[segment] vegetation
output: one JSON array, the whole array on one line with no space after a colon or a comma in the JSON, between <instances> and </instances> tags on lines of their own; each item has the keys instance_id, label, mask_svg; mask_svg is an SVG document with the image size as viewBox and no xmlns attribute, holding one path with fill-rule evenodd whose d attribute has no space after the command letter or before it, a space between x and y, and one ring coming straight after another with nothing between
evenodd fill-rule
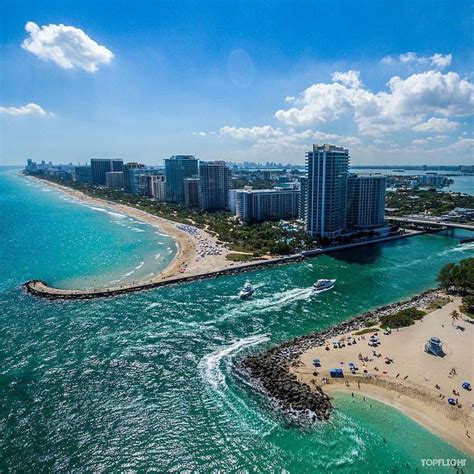
<instances>
[{"instance_id":1,"label":"vegetation","mask_svg":"<svg viewBox=\"0 0 474 474\"><path fill-rule=\"evenodd\" d=\"M418 213L427 211L435 216L439 216L448 212L457 207L474 208L474 196L470 195L462 195L458 193L454 193L438 192L434 190L398 190L400 191L387 193L386 204L387 208L396 208L397 210L391 215L402 216L408 214Z\"/></svg>"},{"instance_id":2,"label":"vegetation","mask_svg":"<svg viewBox=\"0 0 474 474\"><path fill-rule=\"evenodd\" d=\"M449 263L442 267L438 275L438 280L442 288L450 291L454 290L462 294L470 294L474 292L474 258L463 259L459 264Z\"/></svg>"},{"instance_id":3,"label":"vegetation","mask_svg":"<svg viewBox=\"0 0 474 474\"><path fill-rule=\"evenodd\" d=\"M243 226L228 212L208 212L196 207L187 207L183 205L165 202L159 202L145 196L136 196L123 191L72 182L67 182L47 177L41 178L67 186L82 192L88 196L131 206L166 219L202 228L214 235L217 235L219 240L227 243L230 250L249 253L256 257L267 255L285 255L316 246L314 242L303 229L296 231L285 229L276 222L257 223L249 226Z\"/></svg>"},{"instance_id":4,"label":"vegetation","mask_svg":"<svg viewBox=\"0 0 474 474\"><path fill-rule=\"evenodd\" d=\"M234 253L230 253L226 255L226 259L236 262L245 262L253 259L253 255L251 254Z\"/></svg>"},{"instance_id":5,"label":"vegetation","mask_svg":"<svg viewBox=\"0 0 474 474\"><path fill-rule=\"evenodd\" d=\"M390 327L391 328L397 328L410 326L414 324L416 320L421 320L426 313L422 311L415 308L408 308L403 310L402 310L395 314L391 315L384 316L380 319L382 328Z\"/></svg>"},{"instance_id":6,"label":"vegetation","mask_svg":"<svg viewBox=\"0 0 474 474\"><path fill-rule=\"evenodd\" d=\"M377 328L365 328L367 329L363 329L354 333L354 335L362 335L370 333L374 333L380 330Z\"/></svg>"},{"instance_id":7,"label":"vegetation","mask_svg":"<svg viewBox=\"0 0 474 474\"><path fill-rule=\"evenodd\" d=\"M366 321L365 320L364 325L368 328L375 326L377 323L374 321Z\"/></svg>"},{"instance_id":8,"label":"vegetation","mask_svg":"<svg viewBox=\"0 0 474 474\"><path fill-rule=\"evenodd\" d=\"M453 310L450 314L452 320L452 324L453 326L455 321L459 321L460 317L460 315L458 311L457 310Z\"/></svg>"},{"instance_id":9,"label":"vegetation","mask_svg":"<svg viewBox=\"0 0 474 474\"><path fill-rule=\"evenodd\" d=\"M467 316L471 317L469 318L474 318L474 295L467 295L469 296L465 296L462 300L462 304L460 307L460 311Z\"/></svg>"},{"instance_id":10,"label":"vegetation","mask_svg":"<svg viewBox=\"0 0 474 474\"><path fill-rule=\"evenodd\" d=\"M448 303L450 302L450 299L448 298L437 298L432 301L431 301L427 307L428 310L433 310L440 309Z\"/></svg>"}]
</instances>

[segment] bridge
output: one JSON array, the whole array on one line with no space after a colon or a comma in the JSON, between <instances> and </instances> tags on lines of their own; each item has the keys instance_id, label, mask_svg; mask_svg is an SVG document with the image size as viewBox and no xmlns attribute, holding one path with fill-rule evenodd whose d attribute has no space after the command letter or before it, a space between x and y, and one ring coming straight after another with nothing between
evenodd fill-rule
<instances>
[{"instance_id":1,"label":"bridge","mask_svg":"<svg viewBox=\"0 0 474 474\"><path fill-rule=\"evenodd\" d=\"M393 222L406 223L418 225L424 227L436 227L444 229L461 229L470 231L474 231L474 224L469 224L456 222L442 221L438 221L427 219L423 219L403 217L386 217L387 221Z\"/></svg>"}]
</instances>

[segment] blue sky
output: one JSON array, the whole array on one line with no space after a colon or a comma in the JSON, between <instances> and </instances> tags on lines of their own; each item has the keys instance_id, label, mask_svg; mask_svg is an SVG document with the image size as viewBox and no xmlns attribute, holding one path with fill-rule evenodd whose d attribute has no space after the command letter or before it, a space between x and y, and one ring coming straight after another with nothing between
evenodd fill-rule
<instances>
[{"instance_id":1,"label":"blue sky","mask_svg":"<svg viewBox=\"0 0 474 474\"><path fill-rule=\"evenodd\" d=\"M84 162L93 156L113 157L159 165L170 154L191 153L202 159L250 160L303 163L305 150L313 143L331 143L350 147L353 164L430 163L474 163L472 125L474 111L472 61L472 9L470 2L454 1L392 2L312 1L274 2L138 1L1 1L0 164L21 164L28 158L59 162Z\"/></svg>"}]
</instances>

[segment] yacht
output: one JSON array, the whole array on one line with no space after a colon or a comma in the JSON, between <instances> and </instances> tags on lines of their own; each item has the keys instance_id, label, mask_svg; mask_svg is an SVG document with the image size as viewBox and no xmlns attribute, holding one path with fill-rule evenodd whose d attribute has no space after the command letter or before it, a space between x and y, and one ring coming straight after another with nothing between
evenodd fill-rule
<instances>
[{"instance_id":1,"label":"yacht","mask_svg":"<svg viewBox=\"0 0 474 474\"><path fill-rule=\"evenodd\" d=\"M330 290L335 284L336 283L336 279L319 279L313 285L313 289L316 291Z\"/></svg>"},{"instance_id":2,"label":"yacht","mask_svg":"<svg viewBox=\"0 0 474 474\"><path fill-rule=\"evenodd\" d=\"M250 296L255 292L255 288L252 285L249 280L247 280L244 285L242 289L240 290L239 295L240 298L246 298Z\"/></svg>"}]
</instances>

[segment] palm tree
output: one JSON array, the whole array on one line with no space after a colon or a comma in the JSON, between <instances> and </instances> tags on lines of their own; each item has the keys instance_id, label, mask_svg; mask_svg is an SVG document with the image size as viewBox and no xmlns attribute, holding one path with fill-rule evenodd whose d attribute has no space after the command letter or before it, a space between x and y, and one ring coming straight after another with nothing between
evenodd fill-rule
<instances>
[{"instance_id":1,"label":"palm tree","mask_svg":"<svg viewBox=\"0 0 474 474\"><path fill-rule=\"evenodd\" d=\"M453 310L450 314L450 315L452 319L452 325L454 325L454 322L459 320L460 318L460 316L457 310Z\"/></svg>"}]
</instances>

